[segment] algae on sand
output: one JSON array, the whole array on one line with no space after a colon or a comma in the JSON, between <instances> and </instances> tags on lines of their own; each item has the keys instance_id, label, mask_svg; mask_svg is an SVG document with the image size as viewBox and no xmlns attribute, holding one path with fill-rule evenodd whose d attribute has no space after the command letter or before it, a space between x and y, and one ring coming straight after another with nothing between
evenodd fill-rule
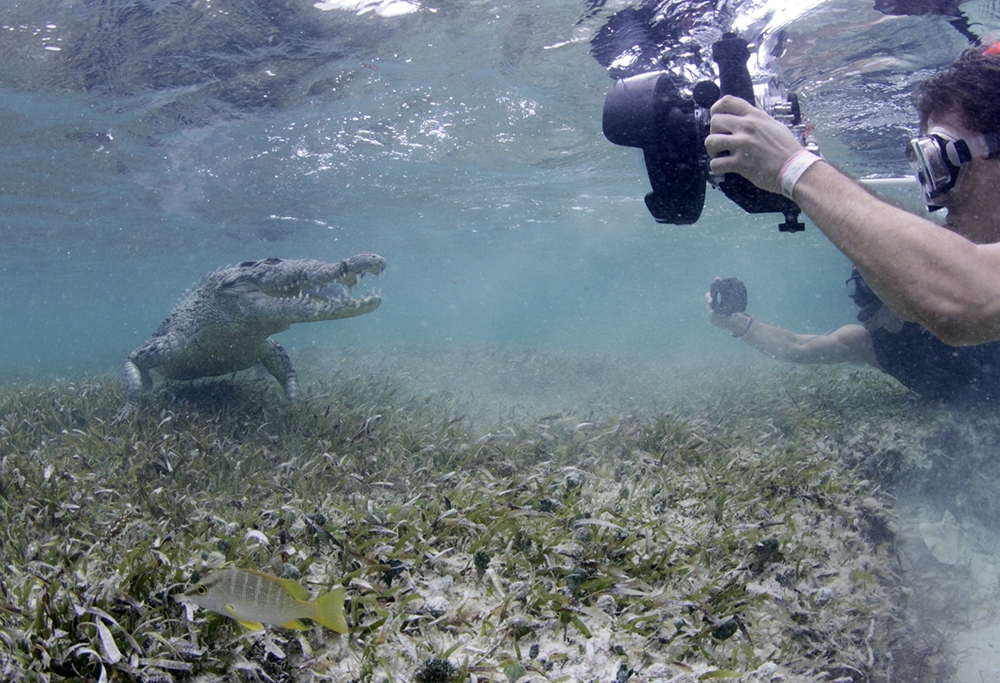
<instances>
[{"instance_id":1,"label":"algae on sand","mask_svg":"<svg viewBox=\"0 0 1000 683\"><path fill-rule=\"evenodd\" d=\"M673 407L645 413L502 416L487 425L464 417L475 403L419 389L374 368L343 367L312 386L303 406L287 406L274 393L236 381L222 403L193 393L173 398L162 393L133 421L112 422L122 396L115 380L99 377L0 387L2 554L0 666L8 679L278 680L407 681L428 657L452 661L455 680L501 680L517 663L534 680L687 680L730 675L748 680L816 680L858 675L885 681L913 655L897 642L903 596L895 574L892 514L878 496L878 482L842 463L866 447L856 439L880 419L908 410L900 389L871 373L789 370L728 374L725 380L663 402ZM302 635L276 628L248 635L228 619L186 609L171 599L204 572L226 562L300 580L317 592L339 582L347 586L350 633L343 638L316 628Z\"/></svg>"}]
</instances>

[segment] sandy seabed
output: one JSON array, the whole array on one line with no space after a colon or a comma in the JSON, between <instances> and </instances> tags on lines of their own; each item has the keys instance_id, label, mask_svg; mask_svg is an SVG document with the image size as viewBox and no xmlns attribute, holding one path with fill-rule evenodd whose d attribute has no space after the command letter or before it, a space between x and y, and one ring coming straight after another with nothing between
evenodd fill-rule
<instances>
[{"instance_id":1,"label":"sandy seabed","mask_svg":"<svg viewBox=\"0 0 1000 683\"><path fill-rule=\"evenodd\" d=\"M286 405L272 380L250 373L219 381L160 388L134 419L113 421L123 394L114 376L12 382L0 388L0 482L3 498L0 664L6 680L461 681L961 681L1000 680L996 670L997 538L1000 428L991 408L945 408L918 402L890 378L855 368L798 368L764 362L679 368L664 362L522 347L385 346L366 349L307 349L292 354L308 396L301 406ZM276 628L255 632L175 599L192 581L221 565L252 568L299 580L316 593L342 583L348 589L349 634Z\"/></svg>"}]
</instances>

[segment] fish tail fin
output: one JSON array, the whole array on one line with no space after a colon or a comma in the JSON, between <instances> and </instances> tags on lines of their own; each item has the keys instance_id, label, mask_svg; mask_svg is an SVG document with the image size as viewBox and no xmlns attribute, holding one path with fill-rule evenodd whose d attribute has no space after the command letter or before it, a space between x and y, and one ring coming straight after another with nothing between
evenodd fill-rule
<instances>
[{"instance_id":1,"label":"fish tail fin","mask_svg":"<svg viewBox=\"0 0 1000 683\"><path fill-rule=\"evenodd\" d=\"M347 633L348 628L344 612L344 602L346 595L346 590L342 585L318 597L314 602L315 609L311 619L334 631L342 634Z\"/></svg>"}]
</instances>

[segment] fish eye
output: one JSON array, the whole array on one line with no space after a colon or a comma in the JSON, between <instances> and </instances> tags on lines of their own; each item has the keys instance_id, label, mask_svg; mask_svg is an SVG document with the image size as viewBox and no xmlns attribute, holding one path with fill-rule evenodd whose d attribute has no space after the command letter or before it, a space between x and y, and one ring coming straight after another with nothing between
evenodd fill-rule
<instances>
[{"instance_id":1,"label":"fish eye","mask_svg":"<svg viewBox=\"0 0 1000 683\"><path fill-rule=\"evenodd\" d=\"M203 585L200 585L196 586L196 593L199 595L205 595L207 592L207 588Z\"/></svg>"}]
</instances>

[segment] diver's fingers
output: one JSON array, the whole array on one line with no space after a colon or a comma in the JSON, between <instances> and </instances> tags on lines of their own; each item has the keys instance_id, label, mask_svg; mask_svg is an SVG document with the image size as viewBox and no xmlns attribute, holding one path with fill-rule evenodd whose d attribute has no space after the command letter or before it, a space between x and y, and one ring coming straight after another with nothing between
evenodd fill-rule
<instances>
[{"instance_id":1,"label":"diver's fingers","mask_svg":"<svg viewBox=\"0 0 1000 683\"><path fill-rule=\"evenodd\" d=\"M734 143L734 135L710 135L706 138L705 145L710 157L710 168L712 173L719 174L734 172L739 172L743 163L742 154Z\"/></svg>"},{"instance_id":2,"label":"diver's fingers","mask_svg":"<svg viewBox=\"0 0 1000 683\"><path fill-rule=\"evenodd\" d=\"M729 114L720 114L711 116L710 123L710 134L732 134L739 131L742 117Z\"/></svg>"},{"instance_id":3,"label":"diver's fingers","mask_svg":"<svg viewBox=\"0 0 1000 683\"><path fill-rule=\"evenodd\" d=\"M739 116L744 115L756 108L741 98L730 95L725 95L715 102L709 111L714 118L718 114L734 114Z\"/></svg>"}]
</instances>

